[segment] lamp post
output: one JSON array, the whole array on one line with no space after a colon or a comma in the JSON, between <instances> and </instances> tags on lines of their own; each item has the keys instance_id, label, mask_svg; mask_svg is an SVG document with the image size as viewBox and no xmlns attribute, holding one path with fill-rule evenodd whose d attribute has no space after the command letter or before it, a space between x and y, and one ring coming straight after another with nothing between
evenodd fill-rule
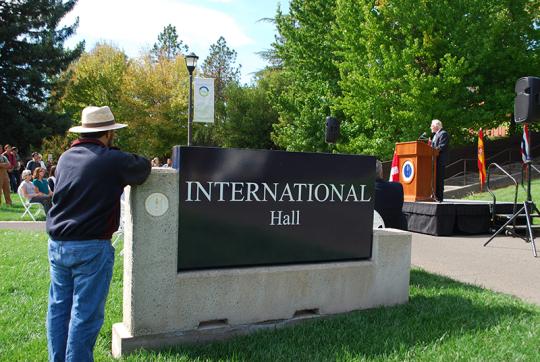
<instances>
[{"instance_id":1,"label":"lamp post","mask_svg":"<svg viewBox=\"0 0 540 362\"><path fill-rule=\"evenodd\" d=\"M187 69L189 73L189 87L188 110L188 140L187 145L191 147L192 139L192 132L193 112L192 105L193 89L192 85L193 81L193 71L195 70L198 58L199 57L192 52L191 54L185 56L185 60Z\"/></svg>"}]
</instances>

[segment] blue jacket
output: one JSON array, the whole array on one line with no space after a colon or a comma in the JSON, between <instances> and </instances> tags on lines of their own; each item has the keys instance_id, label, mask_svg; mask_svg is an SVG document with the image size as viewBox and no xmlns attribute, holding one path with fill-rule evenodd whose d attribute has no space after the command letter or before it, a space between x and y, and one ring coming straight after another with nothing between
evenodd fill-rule
<instances>
[{"instance_id":1,"label":"blue jacket","mask_svg":"<svg viewBox=\"0 0 540 362\"><path fill-rule=\"evenodd\" d=\"M143 183L150 174L151 168L149 160L139 156L107 147L97 139L81 139L74 142L69 150L62 154L57 165L56 174L55 191L53 197L53 204L46 221L46 229L52 240L76 240L111 239L113 233L118 229L120 214L120 198L126 185L137 185Z\"/></svg>"}]
</instances>

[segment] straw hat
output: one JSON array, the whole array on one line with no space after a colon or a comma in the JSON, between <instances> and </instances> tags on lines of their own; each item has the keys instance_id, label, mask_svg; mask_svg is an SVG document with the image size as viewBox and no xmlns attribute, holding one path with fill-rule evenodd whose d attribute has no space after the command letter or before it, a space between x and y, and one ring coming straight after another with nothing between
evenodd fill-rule
<instances>
[{"instance_id":1,"label":"straw hat","mask_svg":"<svg viewBox=\"0 0 540 362\"><path fill-rule=\"evenodd\" d=\"M81 125L69 129L70 132L81 133L86 133L113 130L128 127L124 124L116 123L113 114L108 106L99 107L91 106L85 107L82 112Z\"/></svg>"}]
</instances>

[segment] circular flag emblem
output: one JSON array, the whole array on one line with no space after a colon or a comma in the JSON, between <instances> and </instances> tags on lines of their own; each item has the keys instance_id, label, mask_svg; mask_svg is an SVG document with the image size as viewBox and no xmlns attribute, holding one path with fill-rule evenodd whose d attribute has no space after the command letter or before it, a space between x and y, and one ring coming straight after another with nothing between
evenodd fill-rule
<instances>
[{"instance_id":1,"label":"circular flag emblem","mask_svg":"<svg viewBox=\"0 0 540 362\"><path fill-rule=\"evenodd\" d=\"M209 88L205 86L201 86L199 89L199 94L204 97L208 96L209 94Z\"/></svg>"},{"instance_id":2,"label":"circular flag emblem","mask_svg":"<svg viewBox=\"0 0 540 362\"><path fill-rule=\"evenodd\" d=\"M414 168L414 164L409 160L408 160L406 161L405 161L402 167L402 173L401 171L402 180L406 183L411 183L414 178L415 172Z\"/></svg>"}]
</instances>

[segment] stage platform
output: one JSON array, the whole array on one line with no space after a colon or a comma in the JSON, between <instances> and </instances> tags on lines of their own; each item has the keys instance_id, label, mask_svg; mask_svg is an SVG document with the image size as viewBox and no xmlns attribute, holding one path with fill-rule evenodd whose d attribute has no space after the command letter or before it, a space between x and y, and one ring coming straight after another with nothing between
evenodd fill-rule
<instances>
[{"instance_id":1,"label":"stage platform","mask_svg":"<svg viewBox=\"0 0 540 362\"><path fill-rule=\"evenodd\" d=\"M463 200L448 200L441 203L437 202L404 202L403 211L406 217L409 231L438 236L445 236L469 234L490 234L491 224L491 215L490 206L492 202L485 201ZM513 214L513 203L504 203L498 202L496 213Z\"/></svg>"}]
</instances>

